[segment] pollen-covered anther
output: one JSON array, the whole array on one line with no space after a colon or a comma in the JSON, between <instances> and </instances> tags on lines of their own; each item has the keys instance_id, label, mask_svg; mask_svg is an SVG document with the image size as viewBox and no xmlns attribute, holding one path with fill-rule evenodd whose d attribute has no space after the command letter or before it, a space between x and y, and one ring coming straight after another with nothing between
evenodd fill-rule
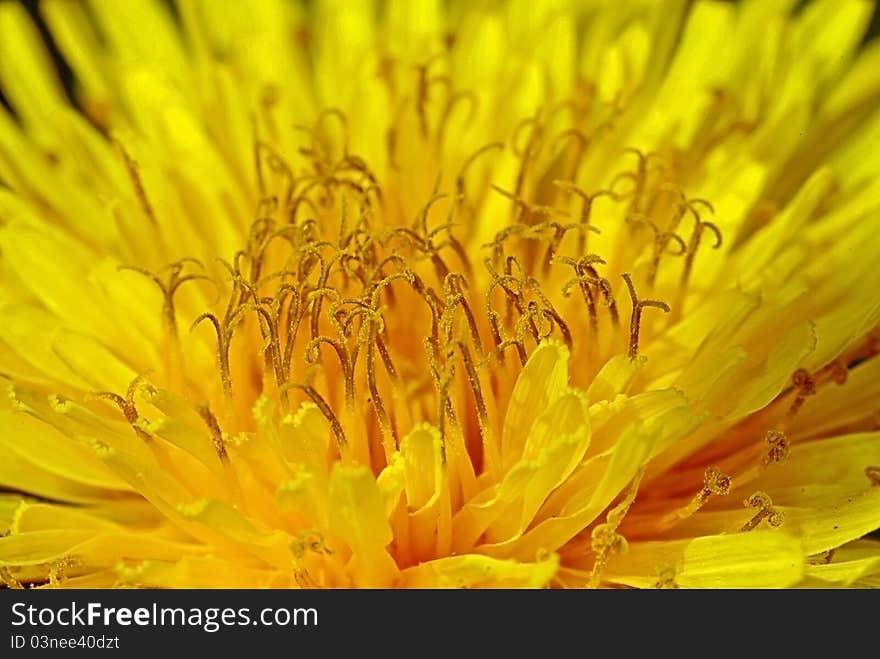
<instances>
[{"instance_id":1,"label":"pollen-covered anther","mask_svg":"<svg viewBox=\"0 0 880 659\"><path fill-rule=\"evenodd\" d=\"M681 521L690 517L703 507L713 495L725 496L730 492L732 485L732 478L715 466L710 466L705 470L702 488L698 491L687 505L672 511L659 520L657 527L659 531L671 528Z\"/></svg>"},{"instance_id":2,"label":"pollen-covered anther","mask_svg":"<svg viewBox=\"0 0 880 659\"><path fill-rule=\"evenodd\" d=\"M777 430L769 430L765 435L764 441L769 447L762 457L761 464L765 467L771 464L782 462L787 459L790 453L790 443L785 433Z\"/></svg>"},{"instance_id":3,"label":"pollen-covered anther","mask_svg":"<svg viewBox=\"0 0 880 659\"><path fill-rule=\"evenodd\" d=\"M616 531L617 524L606 522L595 527L591 534L591 548L596 556L589 583L590 588L596 588L601 581L601 577L609 559L612 554L624 555L629 547L625 537Z\"/></svg>"},{"instance_id":4,"label":"pollen-covered anther","mask_svg":"<svg viewBox=\"0 0 880 659\"><path fill-rule=\"evenodd\" d=\"M776 528L782 525L784 518L784 513L773 506L771 498L766 493L758 491L743 501L745 507L758 509L754 516L742 526L741 531L749 531L755 528L759 525L766 519L769 526Z\"/></svg>"},{"instance_id":5,"label":"pollen-covered anther","mask_svg":"<svg viewBox=\"0 0 880 659\"><path fill-rule=\"evenodd\" d=\"M880 486L880 466L869 466L865 468L865 473L867 477L871 482L875 486Z\"/></svg>"},{"instance_id":6,"label":"pollen-covered anther","mask_svg":"<svg viewBox=\"0 0 880 659\"><path fill-rule=\"evenodd\" d=\"M593 529L591 536L591 547L594 552L598 553L612 551L618 553L625 553L627 546L626 538L615 531L614 525L606 523L599 525Z\"/></svg>"},{"instance_id":7,"label":"pollen-covered anther","mask_svg":"<svg viewBox=\"0 0 880 659\"><path fill-rule=\"evenodd\" d=\"M726 474L716 467L712 466L706 469L704 476L704 490L710 494L721 495L727 495L730 491L732 481L731 477Z\"/></svg>"}]
</instances>

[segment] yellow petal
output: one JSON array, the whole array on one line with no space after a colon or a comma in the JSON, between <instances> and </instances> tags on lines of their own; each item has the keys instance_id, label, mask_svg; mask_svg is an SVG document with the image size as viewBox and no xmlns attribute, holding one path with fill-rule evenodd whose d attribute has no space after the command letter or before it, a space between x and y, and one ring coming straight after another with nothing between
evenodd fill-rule
<instances>
[{"instance_id":1,"label":"yellow petal","mask_svg":"<svg viewBox=\"0 0 880 659\"><path fill-rule=\"evenodd\" d=\"M347 466L336 462L331 473L328 497L328 522L331 532L351 547L355 563L351 566L359 585L367 587L388 587L396 572L396 567L385 549L393 537L385 511L385 506L381 493L371 472L364 466Z\"/></svg>"},{"instance_id":2,"label":"yellow petal","mask_svg":"<svg viewBox=\"0 0 880 659\"><path fill-rule=\"evenodd\" d=\"M606 581L640 587L652 587L657 583L659 571L672 568L676 584L684 588L783 588L795 584L804 574L804 553L799 541L780 532L769 531L701 537L683 541L630 543L628 552L623 556L614 556L609 560L605 575Z\"/></svg>"},{"instance_id":3,"label":"yellow petal","mask_svg":"<svg viewBox=\"0 0 880 659\"><path fill-rule=\"evenodd\" d=\"M521 563L510 560L500 560L474 554L463 556L451 556L424 563L416 567L402 571L402 583L408 588L539 588L548 586L558 567L558 557L551 555L544 560L536 563Z\"/></svg>"},{"instance_id":4,"label":"yellow petal","mask_svg":"<svg viewBox=\"0 0 880 659\"><path fill-rule=\"evenodd\" d=\"M545 341L534 351L520 374L511 396L504 422L501 450L502 464L508 470L520 457L535 417L563 392L568 383L568 367L569 353L563 344L555 341Z\"/></svg>"},{"instance_id":5,"label":"yellow petal","mask_svg":"<svg viewBox=\"0 0 880 659\"><path fill-rule=\"evenodd\" d=\"M410 510L417 510L430 504L439 494L442 486L443 472L441 438L439 433L434 427L427 425L416 426L401 442L400 452L403 458L407 500Z\"/></svg>"}]
</instances>

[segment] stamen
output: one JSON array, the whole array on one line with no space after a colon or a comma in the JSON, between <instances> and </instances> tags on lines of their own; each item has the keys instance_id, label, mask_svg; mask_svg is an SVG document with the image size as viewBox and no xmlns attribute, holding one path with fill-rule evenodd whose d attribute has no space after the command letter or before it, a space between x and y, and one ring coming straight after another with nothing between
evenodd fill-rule
<instances>
[{"instance_id":1,"label":"stamen","mask_svg":"<svg viewBox=\"0 0 880 659\"><path fill-rule=\"evenodd\" d=\"M120 140L114 138L114 141L122 157L133 188L143 211L152 225L158 229L158 222L153 208L146 193L139 170L139 165L130 155Z\"/></svg>"},{"instance_id":2,"label":"stamen","mask_svg":"<svg viewBox=\"0 0 880 659\"><path fill-rule=\"evenodd\" d=\"M550 321L552 334L552 327L554 326L558 328L560 333L567 348L571 351L573 348L573 340L569 327L555 309L552 307L545 308L542 312L546 318Z\"/></svg>"},{"instance_id":3,"label":"stamen","mask_svg":"<svg viewBox=\"0 0 880 659\"><path fill-rule=\"evenodd\" d=\"M474 362L469 349L465 343L461 341L456 341L455 344L459 348L464 366L467 378L473 392L477 411L477 415L480 432L481 437L484 443L488 441L490 430L490 425L488 413L479 378Z\"/></svg>"},{"instance_id":4,"label":"stamen","mask_svg":"<svg viewBox=\"0 0 880 659\"><path fill-rule=\"evenodd\" d=\"M426 303L431 313L431 339L435 345L439 345L439 327L441 319L443 305L430 287L426 287L422 279L413 273L411 285L414 290Z\"/></svg>"},{"instance_id":5,"label":"stamen","mask_svg":"<svg viewBox=\"0 0 880 659\"><path fill-rule=\"evenodd\" d=\"M590 144L590 139L579 128L568 128L555 136L550 145L549 150L554 153L562 154L561 150L557 151L560 144L564 141L568 140L573 141L576 145L576 150L571 169L567 174L573 181L577 178L581 163L584 155Z\"/></svg>"},{"instance_id":6,"label":"stamen","mask_svg":"<svg viewBox=\"0 0 880 659\"><path fill-rule=\"evenodd\" d=\"M536 344L540 343L541 339L544 338L539 330L536 319L540 316L537 305L534 301L529 301L523 313L517 321L515 327L515 336L518 343L524 346L526 333L527 332L531 335Z\"/></svg>"},{"instance_id":7,"label":"stamen","mask_svg":"<svg viewBox=\"0 0 880 659\"><path fill-rule=\"evenodd\" d=\"M448 123L457 105L462 102L468 102L468 115L464 125L469 125L475 117L479 104L479 100L477 96L473 91L467 90L454 92L447 101L440 119L437 131L437 144L442 147L445 142L445 137Z\"/></svg>"},{"instance_id":8,"label":"stamen","mask_svg":"<svg viewBox=\"0 0 880 659\"><path fill-rule=\"evenodd\" d=\"M665 196L673 196L677 202L676 212L669 225L670 230L676 230L681 219L687 211L686 198L684 192L677 186L669 181L665 181L656 186L650 195L649 201L646 205L644 211L646 216L653 217L659 214L660 202Z\"/></svg>"},{"instance_id":9,"label":"stamen","mask_svg":"<svg viewBox=\"0 0 880 659\"><path fill-rule=\"evenodd\" d=\"M704 473L703 486L688 504L663 516L657 524L657 531L665 531L673 527L681 521L690 517L702 508L713 495L727 495L730 491L732 483L732 478L714 466L709 466Z\"/></svg>"},{"instance_id":10,"label":"stamen","mask_svg":"<svg viewBox=\"0 0 880 659\"><path fill-rule=\"evenodd\" d=\"M342 128L343 138L343 146L342 159L347 159L349 152L349 129L347 119L343 111L335 107L330 107L322 110L318 115L315 122L315 131L316 135L320 129L325 127L325 124L328 118L335 117L339 122Z\"/></svg>"},{"instance_id":11,"label":"stamen","mask_svg":"<svg viewBox=\"0 0 880 659\"><path fill-rule=\"evenodd\" d=\"M305 554L309 551L318 554L331 555L335 552L326 545L323 534L317 531L306 530L298 534L290 544L291 551L295 559L300 560L304 558Z\"/></svg>"},{"instance_id":12,"label":"stamen","mask_svg":"<svg viewBox=\"0 0 880 659\"><path fill-rule=\"evenodd\" d=\"M383 272L384 267L390 263L394 263L398 266L399 272L404 272L408 271L408 263L403 257L396 253L392 253L384 258L375 266L369 279L369 283L377 282L377 280L385 278L386 276Z\"/></svg>"},{"instance_id":13,"label":"stamen","mask_svg":"<svg viewBox=\"0 0 880 659\"><path fill-rule=\"evenodd\" d=\"M556 222L547 222L546 226L553 228L554 232L549 242L545 255L543 266L543 275L548 275L556 254L567 232L573 230L577 231L582 237L585 231L591 231L595 233L600 233L598 229L588 224L563 224Z\"/></svg>"},{"instance_id":14,"label":"stamen","mask_svg":"<svg viewBox=\"0 0 880 659\"><path fill-rule=\"evenodd\" d=\"M654 221L640 214L627 215L626 221L633 224L637 223L646 225L651 229L654 235L653 244L653 254L651 263L646 278L649 286L653 287L655 282L661 258L664 253L676 256L683 256L687 251L687 247L682 238L673 232L660 230ZM673 243L677 245L677 251L670 251L669 248Z\"/></svg>"},{"instance_id":15,"label":"stamen","mask_svg":"<svg viewBox=\"0 0 880 659\"><path fill-rule=\"evenodd\" d=\"M684 202L685 208L691 212L695 219L694 229L689 242L685 258L685 265L682 273L681 288L683 292L687 287L692 271L697 252L701 243L702 235L705 230L709 230L714 237L713 249L719 249L722 245L722 235L720 230L717 225L711 222L704 222L694 207L697 205L703 205L714 214L714 209L710 203L701 199L695 199Z\"/></svg>"},{"instance_id":16,"label":"stamen","mask_svg":"<svg viewBox=\"0 0 880 659\"><path fill-rule=\"evenodd\" d=\"M122 265L117 268L121 271L132 271L146 277L158 287L163 296L163 314L168 332L173 341L178 339L176 315L174 305L174 295L184 283L201 280L209 282L216 286L216 282L208 276L197 274L192 274L180 276L185 263L194 263L203 268L201 263L194 259L182 259L162 268L169 270L168 281L164 283L157 274L138 266Z\"/></svg>"},{"instance_id":17,"label":"stamen","mask_svg":"<svg viewBox=\"0 0 880 659\"><path fill-rule=\"evenodd\" d=\"M503 351L513 345L516 349L522 367L524 367L527 362L528 356L525 347L520 339L516 338L512 338L510 339L506 339L499 344L496 352L499 354L499 358L503 358Z\"/></svg>"},{"instance_id":18,"label":"stamen","mask_svg":"<svg viewBox=\"0 0 880 659\"><path fill-rule=\"evenodd\" d=\"M408 270L391 274L378 281L374 281L365 293L365 297L370 300L370 305L374 310L379 306L381 293L390 289L390 284L396 281L403 280L411 284L413 283L415 278L414 273Z\"/></svg>"},{"instance_id":19,"label":"stamen","mask_svg":"<svg viewBox=\"0 0 880 659\"><path fill-rule=\"evenodd\" d=\"M336 167L336 171L340 172L345 171L352 171L361 174L370 184L366 191L375 193L380 202L382 198L382 191L377 177L370 168L365 160L353 154L346 154ZM370 200L368 196L364 195L363 202L366 206L370 204Z\"/></svg>"},{"instance_id":20,"label":"stamen","mask_svg":"<svg viewBox=\"0 0 880 659\"><path fill-rule=\"evenodd\" d=\"M146 379L141 375L137 375L129 384L124 398L116 393L103 391L92 394L94 398L109 400L118 406L125 418L132 428L137 436L143 441L148 442L152 440L152 436L138 424L140 417L134 401L134 397L138 387Z\"/></svg>"},{"instance_id":21,"label":"stamen","mask_svg":"<svg viewBox=\"0 0 880 659\"><path fill-rule=\"evenodd\" d=\"M498 354L502 364L504 361L503 351L499 350L503 341L500 320L500 316L491 308L488 299L485 306L485 309L493 342L495 348L493 352Z\"/></svg>"},{"instance_id":22,"label":"stamen","mask_svg":"<svg viewBox=\"0 0 880 659\"><path fill-rule=\"evenodd\" d=\"M284 208L290 208L295 181L291 167L271 145L258 139L254 146L254 152L255 166L260 196L264 197L268 194L262 165L264 159L261 155L261 151L265 153L265 161L273 172L280 175L284 181Z\"/></svg>"},{"instance_id":23,"label":"stamen","mask_svg":"<svg viewBox=\"0 0 880 659\"><path fill-rule=\"evenodd\" d=\"M571 350L573 346L572 336L568 326L554 307L550 300L546 297L541 289L538 280L533 277L529 277L526 281L526 288L529 290L539 299L541 307L541 312L550 323L552 332L553 326L558 327L560 332L567 347Z\"/></svg>"},{"instance_id":24,"label":"stamen","mask_svg":"<svg viewBox=\"0 0 880 659\"><path fill-rule=\"evenodd\" d=\"M450 233L447 240L454 253L455 253L463 267L467 276L469 277L473 277L473 266L462 243L454 236Z\"/></svg>"},{"instance_id":25,"label":"stamen","mask_svg":"<svg viewBox=\"0 0 880 659\"><path fill-rule=\"evenodd\" d=\"M788 458L790 452L788 439L784 432L774 430L769 430L765 436L765 442L770 447L762 458L761 463L765 468L771 464L782 462Z\"/></svg>"},{"instance_id":26,"label":"stamen","mask_svg":"<svg viewBox=\"0 0 880 659\"><path fill-rule=\"evenodd\" d=\"M831 563L834 557L835 549L831 549L808 559L810 565L827 565Z\"/></svg>"},{"instance_id":27,"label":"stamen","mask_svg":"<svg viewBox=\"0 0 880 659\"><path fill-rule=\"evenodd\" d=\"M675 580L676 574L675 569L669 566L662 566L657 571L658 578L655 584L655 589L679 589L680 587Z\"/></svg>"},{"instance_id":28,"label":"stamen","mask_svg":"<svg viewBox=\"0 0 880 659\"><path fill-rule=\"evenodd\" d=\"M492 183L491 187L500 194L513 202L513 209L520 211L514 223L520 223L525 225L525 232L535 232L536 225L529 224L524 221L526 211L541 216L549 216L553 215L564 216L569 216L567 211L550 206L534 204L522 198L516 193L511 193Z\"/></svg>"},{"instance_id":29,"label":"stamen","mask_svg":"<svg viewBox=\"0 0 880 659\"><path fill-rule=\"evenodd\" d=\"M315 204L307 195L315 188L323 184L321 180L313 180L308 183L291 201L289 205L288 218L289 224L295 225L297 222L297 217L300 206L305 205L309 207L315 216L319 216L321 213Z\"/></svg>"},{"instance_id":30,"label":"stamen","mask_svg":"<svg viewBox=\"0 0 880 659\"><path fill-rule=\"evenodd\" d=\"M508 256L505 261L505 276L497 279L498 284L507 295L506 300L506 322L508 326L512 323L513 313L514 307L521 316L524 312L523 305L523 282L525 275L525 271L522 264L516 256ZM514 268L516 268L518 276L513 274Z\"/></svg>"},{"instance_id":31,"label":"stamen","mask_svg":"<svg viewBox=\"0 0 880 659\"><path fill-rule=\"evenodd\" d=\"M589 580L588 587L597 588L601 581L602 574L612 553L625 554L628 546L625 537L617 533L617 529L624 518L636 497L645 468L643 466L632 480L624 497L618 505L610 509L606 516L606 522L593 528L591 547L596 556Z\"/></svg>"},{"instance_id":32,"label":"stamen","mask_svg":"<svg viewBox=\"0 0 880 659\"><path fill-rule=\"evenodd\" d=\"M215 315L211 313L203 313L195 319L190 328L192 333L202 321L207 320L211 323L215 330L217 341L218 366L220 373L222 386L227 400L232 397L232 383L229 359L229 353L232 335L235 329L241 320L246 307L242 306L236 310L225 324L225 328L221 328L221 324Z\"/></svg>"},{"instance_id":33,"label":"stamen","mask_svg":"<svg viewBox=\"0 0 880 659\"><path fill-rule=\"evenodd\" d=\"M328 403L310 384L288 382L282 388L282 392L291 389L297 389L303 391L318 408L319 410L327 420L336 438L338 446L341 452L346 446L347 442L344 430L341 424Z\"/></svg>"},{"instance_id":34,"label":"stamen","mask_svg":"<svg viewBox=\"0 0 880 659\"><path fill-rule=\"evenodd\" d=\"M493 267L499 267L504 259L504 242L511 236L525 232L529 228L526 224L516 223L508 226L497 232L491 242L481 245L482 248L492 248L492 256L491 260L484 261L490 269Z\"/></svg>"},{"instance_id":35,"label":"stamen","mask_svg":"<svg viewBox=\"0 0 880 659\"><path fill-rule=\"evenodd\" d=\"M224 439L218 421L207 405L200 405L196 408L198 413L210 431L211 439L213 447L220 461L225 464L229 462L229 457L226 448Z\"/></svg>"},{"instance_id":36,"label":"stamen","mask_svg":"<svg viewBox=\"0 0 880 659\"><path fill-rule=\"evenodd\" d=\"M432 76L428 76L429 68L433 62L437 60L437 56L429 59L427 64L415 67L419 73L417 87L417 114L422 135L426 140L430 132L428 124L427 107L431 88L437 85L441 85L445 87L449 93L453 85L452 79L448 76L440 74Z\"/></svg>"},{"instance_id":37,"label":"stamen","mask_svg":"<svg viewBox=\"0 0 880 659\"><path fill-rule=\"evenodd\" d=\"M848 371L846 358L841 356L826 365L817 371L813 377L813 383L816 388L827 381L831 381L838 385L842 385L846 383L848 376Z\"/></svg>"},{"instance_id":38,"label":"stamen","mask_svg":"<svg viewBox=\"0 0 880 659\"><path fill-rule=\"evenodd\" d=\"M623 273L622 276L627 286L631 298L632 304L631 325L630 329L629 354L630 359L635 360L638 356L638 345L641 316L642 310L646 307L651 307L661 309L666 313L670 313L670 307L662 301L649 299L647 300L639 300L636 293L631 277L630 273Z\"/></svg>"},{"instance_id":39,"label":"stamen","mask_svg":"<svg viewBox=\"0 0 880 659\"><path fill-rule=\"evenodd\" d=\"M602 233L599 229L590 223L593 205L596 199L607 196L615 200L619 199L613 191L606 189L602 189L594 193L589 194L573 183L565 180L554 180L553 184L576 195L582 199L582 204L579 222L590 230L596 233ZM588 248L587 241L588 233L584 230L579 236L579 240L577 250L577 254L585 254Z\"/></svg>"},{"instance_id":40,"label":"stamen","mask_svg":"<svg viewBox=\"0 0 880 659\"><path fill-rule=\"evenodd\" d=\"M331 288L327 288L327 282L329 278L333 267L340 258L342 254L338 249L329 260L323 259L319 253L318 257L321 264L321 271L314 291L309 294L309 299L312 303L311 330L312 339L319 335L319 326L321 307L325 294L333 299L338 299L338 292Z\"/></svg>"},{"instance_id":41,"label":"stamen","mask_svg":"<svg viewBox=\"0 0 880 659\"><path fill-rule=\"evenodd\" d=\"M469 156L464 162L455 180L456 191L456 195L464 199L466 195L465 181L468 170L479 157L495 149L504 149L505 145L501 142L492 142L480 148Z\"/></svg>"},{"instance_id":42,"label":"stamen","mask_svg":"<svg viewBox=\"0 0 880 659\"><path fill-rule=\"evenodd\" d=\"M279 388L283 385L285 380L282 362L282 357L278 327L276 320L277 316L273 316L263 306L254 306L253 309L262 320L261 325L261 330L265 324L264 338L267 339L267 343L266 350L268 354L267 361L272 367L275 373L276 383Z\"/></svg>"},{"instance_id":43,"label":"stamen","mask_svg":"<svg viewBox=\"0 0 880 659\"><path fill-rule=\"evenodd\" d=\"M454 375L454 366L447 355L445 365L441 365L438 356L439 351L436 345L429 339L425 339L423 344L434 384L437 391L437 409L438 419L437 424L442 443L441 448L443 462L445 463L446 455L445 439L446 435L446 419L448 416L453 426L457 425L455 414L448 392L450 384Z\"/></svg>"},{"instance_id":44,"label":"stamen","mask_svg":"<svg viewBox=\"0 0 880 659\"><path fill-rule=\"evenodd\" d=\"M612 322L615 328L619 327L619 315L610 282L599 275L594 265L596 263L605 264L605 261L598 256L588 254L578 261L581 275L590 275L594 280L598 282L598 290L602 295L604 304L608 307Z\"/></svg>"},{"instance_id":45,"label":"stamen","mask_svg":"<svg viewBox=\"0 0 880 659\"><path fill-rule=\"evenodd\" d=\"M281 314L285 297L289 297L290 301L287 311L288 320L286 341L282 358L282 370L285 381L289 380L291 373L291 364L294 347L304 311L303 301L299 290L291 284L282 284L276 293L278 301L278 313L276 322L281 325Z\"/></svg>"},{"instance_id":46,"label":"stamen","mask_svg":"<svg viewBox=\"0 0 880 659\"><path fill-rule=\"evenodd\" d=\"M452 273L445 278L444 287L446 290L446 308L450 310L450 315L454 313L454 308L457 306L461 307L465 315L466 321L470 332L471 340L479 356L482 357L484 353L475 317L472 311L464 293L466 289L467 283L462 274ZM450 325L447 336L451 336L451 325L452 319L450 318Z\"/></svg>"},{"instance_id":47,"label":"stamen","mask_svg":"<svg viewBox=\"0 0 880 659\"><path fill-rule=\"evenodd\" d=\"M378 310L372 310L364 313L364 321L361 327L360 343L366 346L366 366L367 380L373 406L376 413L383 439L383 444L385 448L386 458L389 464L399 444L396 427L391 422L379 392L376 379L375 358L375 348L379 331L384 324L381 314Z\"/></svg>"},{"instance_id":48,"label":"stamen","mask_svg":"<svg viewBox=\"0 0 880 659\"><path fill-rule=\"evenodd\" d=\"M637 167L635 172L628 172L622 175L619 175L612 181L611 186L612 191L617 180L621 180L628 178L633 181L634 187L631 193L631 200L628 210L628 214L637 213L640 209L643 195L647 180L647 165L649 158L657 156L653 153L645 154L638 149L629 147L623 150L624 153L631 153L635 155L637 159Z\"/></svg>"},{"instance_id":49,"label":"stamen","mask_svg":"<svg viewBox=\"0 0 880 659\"><path fill-rule=\"evenodd\" d=\"M569 297L574 283L578 285L588 309L590 327L594 335L598 330L598 319L595 302L590 284L598 285L599 281L590 275L584 274L584 270L580 262L575 261L569 257L560 257L558 260L573 267L577 276L567 281L563 286L562 292L565 297Z\"/></svg>"},{"instance_id":50,"label":"stamen","mask_svg":"<svg viewBox=\"0 0 880 659\"><path fill-rule=\"evenodd\" d=\"M376 347L382 360L384 366L393 383L397 384L398 380L398 374L385 341L380 333L377 333L376 342Z\"/></svg>"},{"instance_id":51,"label":"stamen","mask_svg":"<svg viewBox=\"0 0 880 659\"><path fill-rule=\"evenodd\" d=\"M796 393L795 397L788 411L789 416L794 416L802 406L808 397L814 395L817 390L815 381L807 369L800 368L792 375L792 383Z\"/></svg>"},{"instance_id":52,"label":"stamen","mask_svg":"<svg viewBox=\"0 0 880 659\"><path fill-rule=\"evenodd\" d=\"M415 223L415 227L420 229L425 240L431 238L431 233L428 228L428 224L427 220L431 209L437 202L449 196L448 194L435 192L422 207L418 215ZM439 178L437 182L439 183Z\"/></svg>"},{"instance_id":53,"label":"stamen","mask_svg":"<svg viewBox=\"0 0 880 659\"><path fill-rule=\"evenodd\" d=\"M514 153L521 158L519 169L517 173L514 190L514 195L518 197L521 195L530 163L535 156L541 139L543 135L543 127L540 121L540 109L531 119L527 119L521 122L515 130L512 141ZM526 127L531 128L528 140L524 149L519 149L518 143L521 132Z\"/></svg>"},{"instance_id":54,"label":"stamen","mask_svg":"<svg viewBox=\"0 0 880 659\"><path fill-rule=\"evenodd\" d=\"M880 466L870 466L865 468L865 473L869 480L871 481L872 485L880 486Z\"/></svg>"},{"instance_id":55,"label":"stamen","mask_svg":"<svg viewBox=\"0 0 880 659\"><path fill-rule=\"evenodd\" d=\"M312 339L307 345L305 355L305 359L308 364L315 364L319 362L321 357L319 347L321 343L325 343L331 346L337 354L343 373L345 403L349 407L353 407L355 398L354 385L354 375L350 356L347 347L342 343L327 336L322 335Z\"/></svg>"},{"instance_id":56,"label":"stamen","mask_svg":"<svg viewBox=\"0 0 880 659\"><path fill-rule=\"evenodd\" d=\"M753 517L741 527L741 532L749 531L755 528L766 519L769 525L774 528L780 527L784 520L784 513L773 507L770 497L766 493L758 491L753 494L743 502L745 507L755 508L757 511Z\"/></svg>"}]
</instances>

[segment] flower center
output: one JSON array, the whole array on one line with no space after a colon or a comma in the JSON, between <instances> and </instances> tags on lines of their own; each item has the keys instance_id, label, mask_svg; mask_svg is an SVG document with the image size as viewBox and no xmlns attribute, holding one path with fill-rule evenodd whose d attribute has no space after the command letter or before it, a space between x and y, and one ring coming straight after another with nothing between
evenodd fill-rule
<instances>
[{"instance_id":1,"label":"flower center","mask_svg":"<svg viewBox=\"0 0 880 659\"><path fill-rule=\"evenodd\" d=\"M440 173L417 212L406 212L409 193L393 171L381 179L361 157L349 152L347 120L339 110L327 110L305 132L310 139L301 152L311 165L300 173L269 143L258 139L253 150L260 198L244 246L221 269L185 258L156 273L131 266L160 288L169 347L165 366L168 382L179 382L208 425L218 456L225 457L224 436L252 428L250 409L261 396L277 401L280 414L292 413L303 400L316 405L335 436L336 452L378 469L388 463L417 419L439 427L445 450L450 433L456 435L477 475L484 468L488 439L499 426L519 370L539 343L552 337L565 343L577 364L573 383L586 386L611 355L625 351L634 361L646 336L658 332L661 314L645 314L653 308L680 319L695 257L708 231L720 247L720 229L702 218L713 210L708 201L687 198L673 180L673 170L662 156L628 149L631 161L607 186L588 191L573 183L590 139L573 127L552 133L552 123L539 114L519 125L512 138L514 185L509 190L490 183L496 159L510 155L502 143L489 143L464 156L447 192ZM181 350L175 299L183 284L207 281L224 303L195 317L190 331L207 342L206 323L213 329L216 366L213 378ZM121 150L134 187L148 217L154 212L132 158ZM138 417L132 389L127 397L112 396L130 422ZM606 255L591 252L591 235L601 239ZM494 230L479 232L490 212ZM603 236L606 223L615 223L610 239ZM400 146L389 139L389 153ZM629 311L628 328L620 319Z\"/></svg>"}]
</instances>

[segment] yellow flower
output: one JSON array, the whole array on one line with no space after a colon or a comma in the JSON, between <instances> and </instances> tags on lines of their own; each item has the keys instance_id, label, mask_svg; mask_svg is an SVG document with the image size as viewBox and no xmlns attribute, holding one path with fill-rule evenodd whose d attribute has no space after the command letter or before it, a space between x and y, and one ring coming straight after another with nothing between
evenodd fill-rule
<instances>
[{"instance_id":1,"label":"yellow flower","mask_svg":"<svg viewBox=\"0 0 880 659\"><path fill-rule=\"evenodd\" d=\"M39 5L51 42L15 2L0 8L0 343L0 576L7 585L191 587L761 587L877 585L880 543L867 537L880 526L880 267L879 45L862 41L874 4L858 0L743 2L325 2L178 0L172 13L160 0L44 0Z\"/></svg>"}]
</instances>

